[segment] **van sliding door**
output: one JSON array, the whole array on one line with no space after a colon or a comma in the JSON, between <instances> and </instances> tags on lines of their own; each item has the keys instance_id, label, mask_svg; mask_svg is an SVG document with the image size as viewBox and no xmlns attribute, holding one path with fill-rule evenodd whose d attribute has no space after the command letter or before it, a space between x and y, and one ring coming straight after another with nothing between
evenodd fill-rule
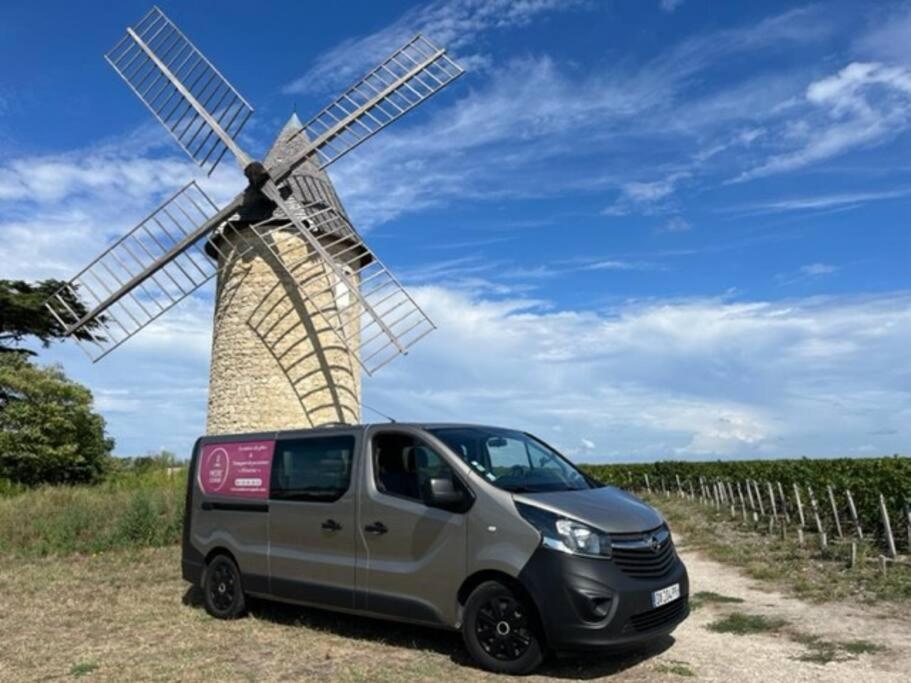
<instances>
[{"instance_id":1,"label":"van sliding door","mask_svg":"<svg viewBox=\"0 0 911 683\"><path fill-rule=\"evenodd\" d=\"M355 511L356 489L353 482L353 465L359 438L355 433L335 433L329 435L277 440L271 476L269 518L269 556L271 592L277 597L302 603L349 608L354 607L355 555Z\"/></svg>"}]
</instances>

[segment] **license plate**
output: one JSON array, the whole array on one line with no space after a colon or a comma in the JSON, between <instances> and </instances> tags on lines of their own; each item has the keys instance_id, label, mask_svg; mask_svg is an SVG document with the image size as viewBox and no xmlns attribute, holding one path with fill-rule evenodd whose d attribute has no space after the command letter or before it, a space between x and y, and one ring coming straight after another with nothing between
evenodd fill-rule
<instances>
[{"instance_id":1,"label":"license plate","mask_svg":"<svg viewBox=\"0 0 911 683\"><path fill-rule=\"evenodd\" d=\"M678 583L653 592L652 599L653 607L659 607L680 598L680 585Z\"/></svg>"}]
</instances>

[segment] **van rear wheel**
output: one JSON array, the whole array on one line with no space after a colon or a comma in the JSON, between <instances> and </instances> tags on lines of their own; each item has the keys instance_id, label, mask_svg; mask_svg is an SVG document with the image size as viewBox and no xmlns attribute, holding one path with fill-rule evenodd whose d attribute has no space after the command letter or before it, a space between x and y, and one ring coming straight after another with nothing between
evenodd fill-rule
<instances>
[{"instance_id":1,"label":"van rear wheel","mask_svg":"<svg viewBox=\"0 0 911 683\"><path fill-rule=\"evenodd\" d=\"M524 597L498 581L488 581L479 585L467 599L462 628L463 639L472 658L483 668L497 673L524 674L534 670L543 660L544 649L542 639L539 634L532 606L527 603Z\"/></svg>"},{"instance_id":2,"label":"van rear wheel","mask_svg":"<svg viewBox=\"0 0 911 683\"><path fill-rule=\"evenodd\" d=\"M241 616L244 612L246 603L239 569L233 560L227 555L217 555L207 564L203 585L205 610L212 616L221 619L233 619Z\"/></svg>"}]
</instances>

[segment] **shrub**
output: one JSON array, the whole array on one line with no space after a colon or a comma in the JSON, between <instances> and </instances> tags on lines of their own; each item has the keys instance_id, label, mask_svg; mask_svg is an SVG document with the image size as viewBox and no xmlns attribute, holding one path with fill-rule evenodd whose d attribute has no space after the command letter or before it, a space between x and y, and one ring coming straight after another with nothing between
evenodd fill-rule
<instances>
[{"instance_id":1,"label":"shrub","mask_svg":"<svg viewBox=\"0 0 911 683\"><path fill-rule=\"evenodd\" d=\"M79 483L96 481L103 475L114 441L106 437L104 419L92 409L92 395L88 389L69 380L58 366L40 367L33 364L21 353L0 353L0 478L31 486L43 483Z\"/></svg>"}]
</instances>

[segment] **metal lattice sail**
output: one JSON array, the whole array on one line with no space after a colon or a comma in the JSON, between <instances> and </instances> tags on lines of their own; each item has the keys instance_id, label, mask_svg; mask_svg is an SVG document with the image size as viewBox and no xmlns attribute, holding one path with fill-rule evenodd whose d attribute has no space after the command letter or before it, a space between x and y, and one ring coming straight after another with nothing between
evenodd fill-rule
<instances>
[{"instance_id":1,"label":"metal lattice sail","mask_svg":"<svg viewBox=\"0 0 911 683\"><path fill-rule=\"evenodd\" d=\"M421 35L415 36L299 128L299 149L291 158L266 166L252 159L236 140L254 109L159 8L154 7L104 56L191 159L209 174L230 150L251 184L224 207L220 208L192 181L97 257L46 303L68 334L90 338L77 340L96 362L198 289L218 273L211 257L226 259L222 250L233 232L250 228L296 283L315 311L369 374L404 352L435 326L353 228L331 184L307 168L321 171L459 77L464 72L446 53ZM297 262L273 247L276 231L292 231L309 245L311 257ZM344 291L343 304L325 306L321 293ZM272 208L269 220L246 220L265 204ZM74 297L83 304L84 313L74 309L66 301Z\"/></svg>"}]
</instances>

